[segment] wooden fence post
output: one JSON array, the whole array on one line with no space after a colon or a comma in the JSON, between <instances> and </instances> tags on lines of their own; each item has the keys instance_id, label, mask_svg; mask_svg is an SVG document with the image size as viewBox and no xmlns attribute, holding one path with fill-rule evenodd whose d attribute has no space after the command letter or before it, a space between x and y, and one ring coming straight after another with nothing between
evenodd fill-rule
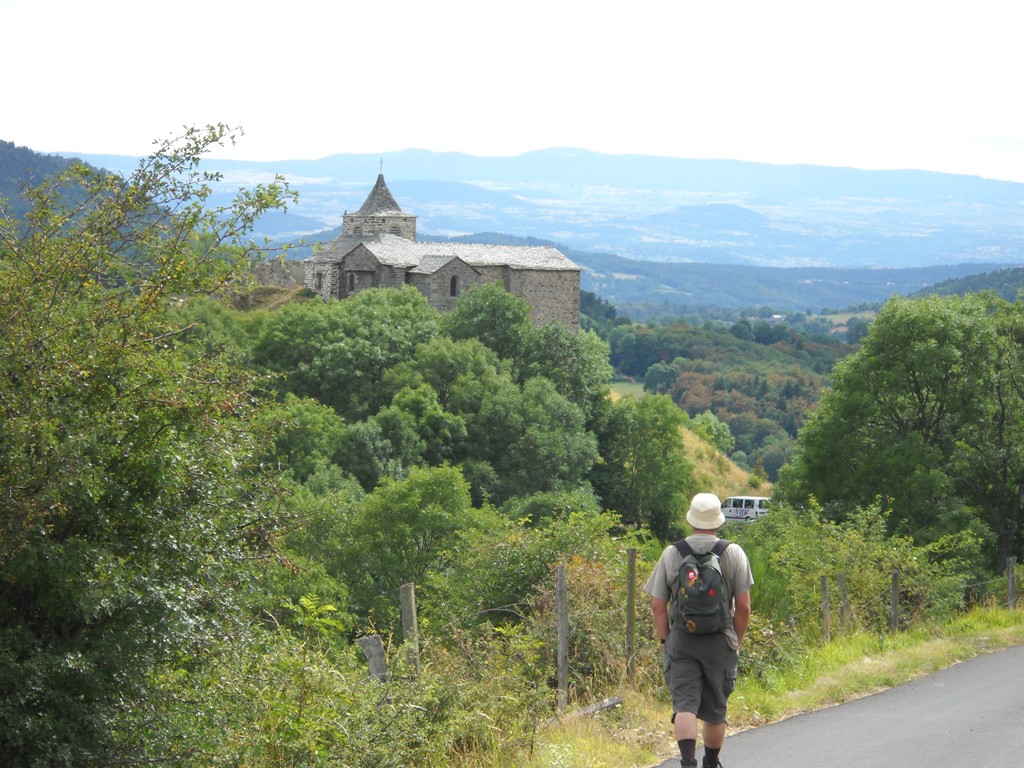
<instances>
[{"instance_id":1,"label":"wooden fence post","mask_svg":"<svg viewBox=\"0 0 1024 768\"><path fill-rule=\"evenodd\" d=\"M358 638L358 642L368 663L371 678L378 681L386 681L388 674L387 663L381 638L377 635L371 635Z\"/></svg>"},{"instance_id":2,"label":"wooden fence post","mask_svg":"<svg viewBox=\"0 0 1024 768\"><path fill-rule=\"evenodd\" d=\"M890 626L892 631L898 631L900 618L899 611L900 574L898 570L892 573L890 600Z\"/></svg>"},{"instance_id":3,"label":"wooden fence post","mask_svg":"<svg viewBox=\"0 0 1024 768\"><path fill-rule=\"evenodd\" d=\"M846 586L845 575L841 573L837 576L840 592L840 609L839 613L840 629L841 633L845 634L847 630L847 620L849 617L852 625L852 611L850 607Z\"/></svg>"},{"instance_id":4,"label":"wooden fence post","mask_svg":"<svg viewBox=\"0 0 1024 768\"><path fill-rule=\"evenodd\" d=\"M567 706L567 689L568 625L568 595L565 565L558 565L556 575L556 602L557 624L557 707L560 712Z\"/></svg>"},{"instance_id":5,"label":"wooden fence post","mask_svg":"<svg viewBox=\"0 0 1024 768\"><path fill-rule=\"evenodd\" d=\"M627 583L626 616L626 641L627 669L627 679L631 685L635 685L636 679L636 659L634 650L635 632L635 576L637 552L635 548L629 548L627 552Z\"/></svg>"},{"instance_id":6,"label":"wooden fence post","mask_svg":"<svg viewBox=\"0 0 1024 768\"><path fill-rule=\"evenodd\" d=\"M400 586L400 598L402 627L407 656L410 666L416 673L419 669L419 656L418 625L415 596L415 586L412 582Z\"/></svg>"},{"instance_id":7,"label":"wooden fence post","mask_svg":"<svg viewBox=\"0 0 1024 768\"><path fill-rule=\"evenodd\" d=\"M827 643L830 639L830 614L828 588L827 581L827 577L823 575L821 578L822 604L822 614L823 638Z\"/></svg>"},{"instance_id":8,"label":"wooden fence post","mask_svg":"<svg viewBox=\"0 0 1024 768\"><path fill-rule=\"evenodd\" d=\"M1008 598L1008 605L1011 610L1016 609L1016 557L1009 557L1007 560Z\"/></svg>"}]
</instances>

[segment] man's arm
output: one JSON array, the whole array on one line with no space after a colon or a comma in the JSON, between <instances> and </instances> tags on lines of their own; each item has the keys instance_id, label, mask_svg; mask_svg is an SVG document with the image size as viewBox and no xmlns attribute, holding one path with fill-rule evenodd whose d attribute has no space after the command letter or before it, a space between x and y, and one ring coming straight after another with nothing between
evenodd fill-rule
<instances>
[{"instance_id":1,"label":"man's arm","mask_svg":"<svg viewBox=\"0 0 1024 768\"><path fill-rule=\"evenodd\" d=\"M735 596L734 601L735 610L733 619L735 632L740 643L742 643L743 638L750 622L751 612L750 593L746 592L742 594Z\"/></svg>"},{"instance_id":2,"label":"man's arm","mask_svg":"<svg viewBox=\"0 0 1024 768\"><path fill-rule=\"evenodd\" d=\"M656 634L660 641L664 642L669 634L668 601L652 597L651 602Z\"/></svg>"}]
</instances>

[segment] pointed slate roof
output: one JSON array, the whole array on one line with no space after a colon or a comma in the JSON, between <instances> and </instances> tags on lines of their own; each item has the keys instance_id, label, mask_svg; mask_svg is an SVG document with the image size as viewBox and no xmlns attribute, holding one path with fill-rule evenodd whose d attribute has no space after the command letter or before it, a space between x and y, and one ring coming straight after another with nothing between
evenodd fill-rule
<instances>
[{"instance_id":1,"label":"pointed slate roof","mask_svg":"<svg viewBox=\"0 0 1024 768\"><path fill-rule=\"evenodd\" d=\"M356 212L356 216L406 215L400 208L387 186L382 173L380 173L373 188L360 209Z\"/></svg>"}]
</instances>

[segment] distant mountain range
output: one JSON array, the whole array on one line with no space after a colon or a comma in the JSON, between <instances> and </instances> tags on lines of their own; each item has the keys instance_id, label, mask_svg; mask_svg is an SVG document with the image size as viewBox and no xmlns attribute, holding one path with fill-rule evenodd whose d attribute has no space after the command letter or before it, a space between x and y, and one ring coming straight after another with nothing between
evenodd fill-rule
<instances>
[{"instance_id":1,"label":"distant mountain range","mask_svg":"<svg viewBox=\"0 0 1024 768\"><path fill-rule=\"evenodd\" d=\"M924 171L873 171L817 166L783 166L724 160L697 160L634 155L603 155L577 149L551 149L508 158L412 150L379 154L340 154L316 160L261 162L204 160L204 168L224 174L221 192L227 197L241 186L282 174L301 195L298 206L260 221L260 234L280 241L325 238L340 224L343 213L360 207L381 168L403 211L417 216L420 239L498 234L507 238L553 242L584 267L583 287L617 304L643 301L671 306L726 305L770 305L782 309L844 306L917 291L933 283L1024 263L1024 184ZM98 167L127 173L137 165L136 157L85 154L80 158Z\"/></svg>"},{"instance_id":2,"label":"distant mountain range","mask_svg":"<svg viewBox=\"0 0 1024 768\"><path fill-rule=\"evenodd\" d=\"M300 191L301 201L288 215L265 224L277 237L337 227L344 211L359 207L382 167L393 194L406 212L417 215L419 232L450 236L492 231L559 242L575 250L607 253L647 260L790 267L916 267L955 263L1024 263L1024 184L924 171L872 171L816 166L782 166L732 161L598 154L575 149L554 149L501 158L410 150L379 155L340 154L313 161L242 162L206 160L209 168L223 173L228 191L247 181L282 174ZM115 170L124 169L126 157L84 156L90 163Z\"/></svg>"}]
</instances>

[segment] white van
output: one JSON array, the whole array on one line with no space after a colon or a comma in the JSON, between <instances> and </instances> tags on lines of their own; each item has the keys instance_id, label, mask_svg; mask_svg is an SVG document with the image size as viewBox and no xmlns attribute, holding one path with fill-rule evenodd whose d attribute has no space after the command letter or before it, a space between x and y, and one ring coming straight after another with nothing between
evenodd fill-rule
<instances>
[{"instance_id":1,"label":"white van","mask_svg":"<svg viewBox=\"0 0 1024 768\"><path fill-rule=\"evenodd\" d=\"M725 499L722 503L722 510L726 520L751 521L768 514L769 509L770 497L744 496L733 496Z\"/></svg>"}]
</instances>

